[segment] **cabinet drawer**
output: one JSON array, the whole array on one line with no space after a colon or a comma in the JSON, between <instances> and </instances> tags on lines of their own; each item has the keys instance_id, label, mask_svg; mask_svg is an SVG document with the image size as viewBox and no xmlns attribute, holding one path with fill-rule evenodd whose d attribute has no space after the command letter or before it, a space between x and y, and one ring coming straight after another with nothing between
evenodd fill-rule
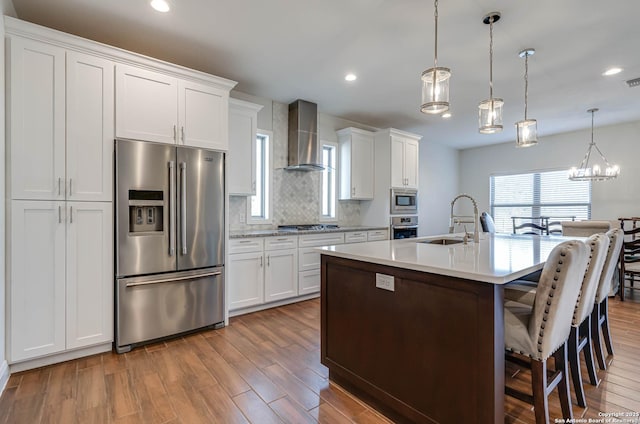
<instances>
[{"instance_id":1,"label":"cabinet drawer","mask_svg":"<svg viewBox=\"0 0 640 424\"><path fill-rule=\"evenodd\" d=\"M261 252L263 249L263 238L240 238L238 239L233 239L229 240L229 254L245 253L254 252Z\"/></svg>"},{"instance_id":2,"label":"cabinet drawer","mask_svg":"<svg viewBox=\"0 0 640 424\"><path fill-rule=\"evenodd\" d=\"M368 241L387 240L388 238L388 234L387 230L372 230L367 232L367 239Z\"/></svg>"},{"instance_id":3,"label":"cabinet drawer","mask_svg":"<svg viewBox=\"0 0 640 424\"><path fill-rule=\"evenodd\" d=\"M304 248L300 248L298 256L298 271L306 271L320 268L320 258L321 254L317 251L316 252L316 247L308 247Z\"/></svg>"},{"instance_id":4,"label":"cabinet drawer","mask_svg":"<svg viewBox=\"0 0 640 424\"><path fill-rule=\"evenodd\" d=\"M344 244L344 233L330 233L328 234L313 234L303 235L299 237L299 247L323 246L329 245Z\"/></svg>"},{"instance_id":5,"label":"cabinet drawer","mask_svg":"<svg viewBox=\"0 0 640 424\"><path fill-rule=\"evenodd\" d=\"M273 250L288 249L297 248L298 244L298 240L297 236L288 236L284 237L270 237L265 239L265 244L264 246L265 250Z\"/></svg>"},{"instance_id":6,"label":"cabinet drawer","mask_svg":"<svg viewBox=\"0 0 640 424\"><path fill-rule=\"evenodd\" d=\"M298 294L301 295L316 293L320 291L321 272L319 268L315 270L305 271L299 272L298 287Z\"/></svg>"},{"instance_id":7,"label":"cabinet drawer","mask_svg":"<svg viewBox=\"0 0 640 424\"><path fill-rule=\"evenodd\" d=\"M353 243L366 242L367 240L367 232L350 232L345 234L345 243Z\"/></svg>"}]
</instances>

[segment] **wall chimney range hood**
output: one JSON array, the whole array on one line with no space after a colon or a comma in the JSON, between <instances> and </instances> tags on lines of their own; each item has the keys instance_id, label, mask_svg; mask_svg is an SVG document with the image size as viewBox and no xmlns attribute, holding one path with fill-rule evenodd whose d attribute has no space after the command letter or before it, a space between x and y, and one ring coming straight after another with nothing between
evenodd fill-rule
<instances>
[{"instance_id":1,"label":"wall chimney range hood","mask_svg":"<svg viewBox=\"0 0 640 424\"><path fill-rule=\"evenodd\" d=\"M319 171L324 169L321 158L321 151L318 140L317 127L317 104L299 99L289 105L289 113L288 124L289 128L288 141L288 165L286 169L290 170L311 171Z\"/></svg>"}]
</instances>

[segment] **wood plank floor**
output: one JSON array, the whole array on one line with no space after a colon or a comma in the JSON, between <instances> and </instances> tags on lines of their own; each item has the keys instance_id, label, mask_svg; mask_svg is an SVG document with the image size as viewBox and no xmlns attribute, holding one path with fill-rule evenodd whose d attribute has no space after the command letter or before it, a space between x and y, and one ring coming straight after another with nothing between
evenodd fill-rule
<instances>
[{"instance_id":1,"label":"wood plank floor","mask_svg":"<svg viewBox=\"0 0 640 424\"><path fill-rule=\"evenodd\" d=\"M319 299L309 301L231 319L230 325L224 329L204 332L134 350L122 355L107 353L12 375L0 401L0 423L232 423L390 423L373 409L328 381L327 369L319 363ZM609 309L616 352L608 372L598 372L602 381L598 388L585 384L589 408L573 407L576 418L599 418L599 412L640 412L640 294L640 289L625 302L612 301ZM531 406L507 397L505 423L534 423L534 415ZM507 369L509 384L522 386L530 382L529 374ZM561 416L557 395L551 397L551 421Z\"/></svg>"}]
</instances>

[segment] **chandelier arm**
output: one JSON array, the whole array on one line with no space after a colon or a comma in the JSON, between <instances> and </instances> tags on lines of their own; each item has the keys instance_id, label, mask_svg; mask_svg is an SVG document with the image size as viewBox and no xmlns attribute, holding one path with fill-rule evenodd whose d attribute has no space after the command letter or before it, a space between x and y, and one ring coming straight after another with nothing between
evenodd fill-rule
<instances>
[{"instance_id":1,"label":"chandelier arm","mask_svg":"<svg viewBox=\"0 0 640 424\"><path fill-rule=\"evenodd\" d=\"M596 144L594 143L593 145L596 149L602 159L606 165L610 167L611 166L604 155L600 150Z\"/></svg>"}]
</instances>

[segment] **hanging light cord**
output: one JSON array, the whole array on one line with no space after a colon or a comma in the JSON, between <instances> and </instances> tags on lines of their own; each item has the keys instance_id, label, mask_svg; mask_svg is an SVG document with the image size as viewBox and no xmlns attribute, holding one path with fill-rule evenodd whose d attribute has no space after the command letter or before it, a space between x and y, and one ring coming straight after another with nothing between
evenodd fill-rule
<instances>
[{"instance_id":1,"label":"hanging light cord","mask_svg":"<svg viewBox=\"0 0 640 424\"><path fill-rule=\"evenodd\" d=\"M493 90L492 73L493 51L493 25L494 19L492 15L489 19L490 21L490 98L492 101L493 97ZM492 108L493 110L493 105Z\"/></svg>"},{"instance_id":2,"label":"hanging light cord","mask_svg":"<svg viewBox=\"0 0 640 424\"><path fill-rule=\"evenodd\" d=\"M524 77L525 83L525 102L524 115L524 119L527 120L528 102L528 60L529 52L525 53L525 73Z\"/></svg>"},{"instance_id":3,"label":"hanging light cord","mask_svg":"<svg viewBox=\"0 0 640 424\"><path fill-rule=\"evenodd\" d=\"M435 49L434 47L435 52L434 67L437 67L438 42L438 0L435 0L434 3L435 13L434 11L435 27Z\"/></svg>"}]
</instances>

